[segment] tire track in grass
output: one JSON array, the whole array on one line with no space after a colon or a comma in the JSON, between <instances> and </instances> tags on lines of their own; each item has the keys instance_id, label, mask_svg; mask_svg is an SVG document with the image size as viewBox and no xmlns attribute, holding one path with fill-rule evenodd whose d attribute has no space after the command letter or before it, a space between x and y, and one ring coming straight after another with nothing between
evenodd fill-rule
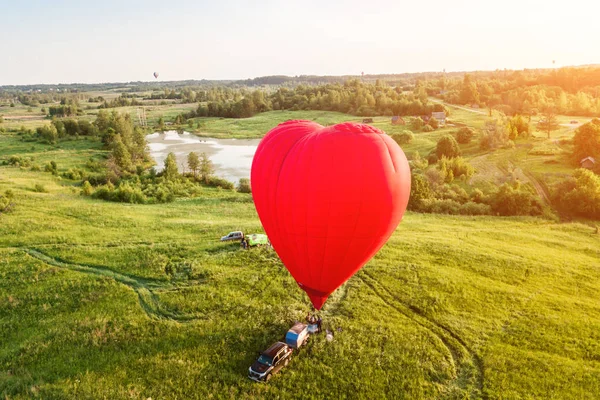
<instances>
[{"instance_id":1,"label":"tire track in grass","mask_svg":"<svg viewBox=\"0 0 600 400\"><path fill-rule=\"evenodd\" d=\"M175 290L182 287L174 285L170 282L164 282L150 279L142 278L114 271L106 267L72 263L56 257L52 257L35 249L22 249L26 254L49 265L91 275L110 278L130 288L137 294L139 303L141 307L148 316L153 319L174 321L180 323L193 322L201 317L196 315L180 313L168 310L161 303L155 291L160 291Z\"/></svg>"},{"instance_id":2,"label":"tire track in grass","mask_svg":"<svg viewBox=\"0 0 600 400\"><path fill-rule=\"evenodd\" d=\"M428 318L421 310L414 306L407 304L399 298L366 271L363 270L355 275L368 287L387 305L419 325L438 338L448 351L450 356L450 362L453 367L453 374L458 386L462 389L468 389L469 384L474 378L475 382L475 390L470 393L470 397L486 399L484 391L484 372L483 363L481 359L460 336L447 327L439 323Z\"/></svg>"}]
</instances>

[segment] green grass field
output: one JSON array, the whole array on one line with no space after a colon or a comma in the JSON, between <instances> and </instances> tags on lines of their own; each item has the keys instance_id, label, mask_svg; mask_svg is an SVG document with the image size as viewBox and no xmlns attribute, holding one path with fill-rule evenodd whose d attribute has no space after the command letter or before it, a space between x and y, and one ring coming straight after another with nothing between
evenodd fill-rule
<instances>
[{"instance_id":1,"label":"green grass field","mask_svg":"<svg viewBox=\"0 0 600 400\"><path fill-rule=\"evenodd\" d=\"M268 384L255 384L245 376L257 353L281 338L294 321L303 319L310 303L271 249L241 250L237 244L222 244L217 238L233 230L262 232L250 195L205 188L201 197L159 205L134 205L104 202L80 196L75 182L13 166L0 166L0 195L10 188L15 194L15 210L0 217L0 396L9 399L48 398L162 399L213 398L307 398L480 399L596 399L600 390L600 249L600 236L586 225L527 218L457 217L408 213L388 243L361 271L335 292L323 309L324 325L335 333L333 343L318 335ZM34 158L34 164L57 160L60 173L106 154L97 141L81 140L62 142L57 146L21 142L15 134L0 135L0 160L14 154ZM348 119L344 114L309 112L272 112L244 120L205 120L206 134L257 137L280 121L302 118L328 125ZM427 149L443 131L416 134L415 149ZM373 124L391 132L389 118L380 117ZM502 153L516 150L492 153L492 162L501 162ZM34 191L36 184L44 186L44 193Z\"/></svg>"}]
</instances>

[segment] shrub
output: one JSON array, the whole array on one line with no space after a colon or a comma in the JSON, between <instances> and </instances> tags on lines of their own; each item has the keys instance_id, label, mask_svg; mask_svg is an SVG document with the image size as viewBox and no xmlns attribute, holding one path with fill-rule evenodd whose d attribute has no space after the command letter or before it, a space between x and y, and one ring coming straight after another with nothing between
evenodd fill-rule
<instances>
[{"instance_id":1,"label":"shrub","mask_svg":"<svg viewBox=\"0 0 600 400\"><path fill-rule=\"evenodd\" d=\"M471 128L467 127L463 127L456 132L456 136L457 142L462 144L466 144L470 143L475 134L475 131Z\"/></svg>"},{"instance_id":2,"label":"shrub","mask_svg":"<svg viewBox=\"0 0 600 400\"><path fill-rule=\"evenodd\" d=\"M21 164L22 160L21 156L13 155L9 158L8 163L9 165L18 166Z\"/></svg>"},{"instance_id":3,"label":"shrub","mask_svg":"<svg viewBox=\"0 0 600 400\"><path fill-rule=\"evenodd\" d=\"M14 196L12 191L11 190L7 190L4 195L0 195L0 214L4 213L8 213L14 209L14 204L13 200Z\"/></svg>"},{"instance_id":4,"label":"shrub","mask_svg":"<svg viewBox=\"0 0 600 400\"><path fill-rule=\"evenodd\" d=\"M77 168L75 169L70 169L61 175L62 177L73 180L82 180L85 176L85 172L82 170Z\"/></svg>"},{"instance_id":5,"label":"shrub","mask_svg":"<svg viewBox=\"0 0 600 400\"><path fill-rule=\"evenodd\" d=\"M448 158L452 158L460 156L460 149L458 144L454 138L449 135L445 135L438 141L435 152L439 160L443 156Z\"/></svg>"},{"instance_id":6,"label":"shrub","mask_svg":"<svg viewBox=\"0 0 600 400\"><path fill-rule=\"evenodd\" d=\"M45 188L42 184L37 183L34 187L34 192L41 193L45 193L47 192Z\"/></svg>"},{"instance_id":7,"label":"shrub","mask_svg":"<svg viewBox=\"0 0 600 400\"><path fill-rule=\"evenodd\" d=\"M554 189L553 200L561 211L572 214L588 218L600 219L600 176L596 175L591 171L584 169L578 169L572 177L559 183Z\"/></svg>"},{"instance_id":8,"label":"shrub","mask_svg":"<svg viewBox=\"0 0 600 400\"><path fill-rule=\"evenodd\" d=\"M431 127L434 130L438 128L439 128L439 123L437 119L432 117L429 120L427 125Z\"/></svg>"},{"instance_id":9,"label":"shrub","mask_svg":"<svg viewBox=\"0 0 600 400\"><path fill-rule=\"evenodd\" d=\"M411 193L409 198L408 209L417 211L421 209L424 200L432 198L433 194L428 181L422 174L412 173L411 176Z\"/></svg>"},{"instance_id":10,"label":"shrub","mask_svg":"<svg viewBox=\"0 0 600 400\"><path fill-rule=\"evenodd\" d=\"M444 156L438 161L438 169L440 170L443 177L446 182L451 182L455 178L463 176L467 179L473 175L475 171L474 167L461 157L457 157L449 159ZM452 179L448 179L451 175Z\"/></svg>"},{"instance_id":11,"label":"shrub","mask_svg":"<svg viewBox=\"0 0 600 400\"><path fill-rule=\"evenodd\" d=\"M250 180L247 178L241 178L239 181L237 188L237 191L241 193L251 193L251 191Z\"/></svg>"},{"instance_id":12,"label":"shrub","mask_svg":"<svg viewBox=\"0 0 600 400\"><path fill-rule=\"evenodd\" d=\"M458 212L463 215L492 215L492 209L490 205L484 204L469 201L469 202L462 204Z\"/></svg>"},{"instance_id":13,"label":"shrub","mask_svg":"<svg viewBox=\"0 0 600 400\"><path fill-rule=\"evenodd\" d=\"M427 132L425 133L431 132L435 129L429 125L425 125L422 130L424 131L422 132Z\"/></svg>"},{"instance_id":14,"label":"shrub","mask_svg":"<svg viewBox=\"0 0 600 400\"><path fill-rule=\"evenodd\" d=\"M413 132L406 130L398 134L393 134L391 137L394 141L400 145L405 144L411 143L414 138Z\"/></svg>"},{"instance_id":15,"label":"shrub","mask_svg":"<svg viewBox=\"0 0 600 400\"><path fill-rule=\"evenodd\" d=\"M415 117L417 118L413 118L410 124L410 125L413 130L417 131L423 128L425 125L424 120L419 117Z\"/></svg>"},{"instance_id":16,"label":"shrub","mask_svg":"<svg viewBox=\"0 0 600 400\"><path fill-rule=\"evenodd\" d=\"M45 167L45 172L50 172L54 175L58 175L57 166L56 162L54 161L50 161Z\"/></svg>"},{"instance_id":17,"label":"shrub","mask_svg":"<svg viewBox=\"0 0 600 400\"><path fill-rule=\"evenodd\" d=\"M421 158L420 154L417 150L413 155L412 159L409 163L411 167L411 169L421 170L425 170L428 166L429 164L427 159L425 159Z\"/></svg>"},{"instance_id":18,"label":"shrub","mask_svg":"<svg viewBox=\"0 0 600 400\"><path fill-rule=\"evenodd\" d=\"M539 215L543 214L543 207L539 199L532 194L528 192L521 190L519 186L514 187L507 183L506 183L501 186L496 194L490 199L492 208L495 213L505 216L516 215Z\"/></svg>"},{"instance_id":19,"label":"shrub","mask_svg":"<svg viewBox=\"0 0 600 400\"><path fill-rule=\"evenodd\" d=\"M93 192L93 188L91 184L86 180L83 184L82 186L81 195L86 196L91 196Z\"/></svg>"},{"instance_id":20,"label":"shrub","mask_svg":"<svg viewBox=\"0 0 600 400\"><path fill-rule=\"evenodd\" d=\"M213 176L209 176L207 180L206 184L213 187L219 187L223 189L229 190L233 190L234 189L234 185L233 183L222 178L217 177Z\"/></svg>"}]
</instances>

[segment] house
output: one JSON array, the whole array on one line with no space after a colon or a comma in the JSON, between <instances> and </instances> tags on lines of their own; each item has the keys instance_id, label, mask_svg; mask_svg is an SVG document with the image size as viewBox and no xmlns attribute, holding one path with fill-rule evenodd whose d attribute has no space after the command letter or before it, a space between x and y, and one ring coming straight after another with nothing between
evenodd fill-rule
<instances>
[{"instance_id":1,"label":"house","mask_svg":"<svg viewBox=\"0 0 600 400\"><path fill-rule=\"evenodd\" d=\"M402 117L398 116L393 116L391 120L392 125L406 125L406 123Z\"/></svg>"},{"instance_id":2,"label":"house","mask_svg":"<svg viewBox=\"0 0 600 400\"><path fill-rule=\"evenodd\" d=\"M446 116L445 112L432 112L432 113L431 117L436 119L440 125L445 125L446 120Z\"/></svg>"},{"instance_id":3,"label":"house","mask_svg":"<svg viewBox=\"0 0 600 400\"><path fill-rule=\"evenodd\" d=\"M596 164L596 160L592 157L586 157L580 161L580 164L581 168L589 169L593 169L594 168Z\"/></svg>"},{"instance_id":4,"label":"house","mask_svg":"<svg viewBox=\"0 0 600 400\"><path fill-rule=\"evenodd\" d=\"M364 118L362 121L363 124L372 123L373 123L373 119L371 118Z\"/></svg>"}]
</instances>

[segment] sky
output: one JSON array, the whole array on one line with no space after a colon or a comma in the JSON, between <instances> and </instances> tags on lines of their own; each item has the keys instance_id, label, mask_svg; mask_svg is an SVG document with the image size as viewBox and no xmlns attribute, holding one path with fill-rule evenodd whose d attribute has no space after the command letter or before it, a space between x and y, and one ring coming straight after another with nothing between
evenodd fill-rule
<instances>
[{"instance_id":1,"label":"sky","mask_svg":"<svg viewBox=\"0 0 600 400\"><path fill-rule=\"evenodd\" d=\"M565 3L554 0L506 0L493 2L482 0L440 0L418 1L386 0L306 0L302 1L180 0L95 0L34 0L24 1L0 0L0 85L48 83L88 83L142 81L154 80L152 72L159 71L159 80L208 79L244 79L270 75L347 75L436 71L458 71L541 68L600 63L598 44L600 25L595 20L600 13L600 3L589 0L571 0Z\"/></svg>"}]
</instances>

